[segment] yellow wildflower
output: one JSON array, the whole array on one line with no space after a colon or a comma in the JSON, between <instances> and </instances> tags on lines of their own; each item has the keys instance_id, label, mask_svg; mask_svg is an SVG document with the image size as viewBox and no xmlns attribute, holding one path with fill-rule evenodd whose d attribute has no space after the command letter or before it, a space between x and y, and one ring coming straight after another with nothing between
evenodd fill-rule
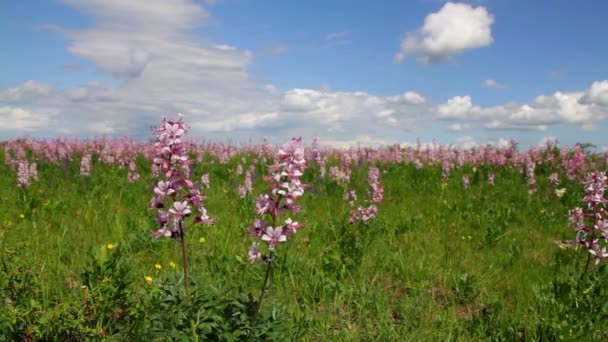
<instances>
[{"instance_id":1,"label":"yellow wildflower","mask_svg":"<svg viewBox=\"0 0 608 342\"><path fill-rule=\"evenodd\" d=\"M199 241L201 244L206 242L206 239L204 237L200 237Z\"/></svg>"},{"instance_id":2,"label":"yellow wildflower","mask_svg":"<svg viewBox=\"0 0 608 342\"><path fill-rule=\"evenodd\" d=\"M169 266L172 268L176 268L176 266L175 262L171 261L170 263L169 261Z\"/></svg>"},{"instance_id":3,"label":"yellow wildflower","mask_svg":"<svg viewBox=\"0 0 608 342\"><path fill-rule=\"evenodd\" d=\"M162 269L162 266L160 264L156 264L154 265L155 269L160 270Z\"/></svg>"},{"instance_id":4,"label":"yellow wildflower","mask_svg":"<svg viewBox=\"0 0 608 342\"><path fill-rule=\"evenodd\" d=\"M106 248L110 250L114 248L114 245L112 243L108 243L106 246Z\"/></svg>"},{"instance_id":5,"label":"yellow wildflower","mask_svg":"<svg viewBox=\"0 0 608 342\"><path fill-rule=\"evenodd\" d=\"M146 282L150 284L151 282L152 284L153 278L150 276L145 276L144 278Z\"/></svg>"}]
</instances>

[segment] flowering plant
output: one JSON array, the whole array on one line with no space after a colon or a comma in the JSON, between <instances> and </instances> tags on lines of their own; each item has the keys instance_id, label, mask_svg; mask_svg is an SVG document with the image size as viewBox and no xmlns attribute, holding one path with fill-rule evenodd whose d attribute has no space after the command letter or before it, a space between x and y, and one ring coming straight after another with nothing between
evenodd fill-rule
<instances>
[{"instance_id":1,"label":"flowering plant","mask_svg":"<svg viewBox=\"0 0 608 342\"><path fill-rule=\"evenodd\" d=\"M288 212L296 213L302 209L294 201L304 194L304 186L300 180L307 163L304 157L304 150L300 138L293 138L290 142L286 143L276 152L274 164L269 166L270 175L263 177L268 181L269 191L259 196L256 201L256 213L261 218L256 218L250 228L250 233L261 241L252 242L248 255L248 260L252 263L260 259L267 263L266 275L258 303L258 312L260 308L271 269L276 246L280 243L286 242L291 235L303 228L303 224L294 221L289 217L280 224L279 217L281 213ZM266 242L268 254L262 253L260 249L261 242Z\"/></svg>"},{"instance_id":2,"label":"flowering plant","mask_svg":"<svg viewBox=\"0 0 608 342\"><path fill-rule=\"evenodd\" d=\"M607 182L607 177L605 173L596 171L588 174L586 179L583 183L585 186L585 196L583 200L587 203L586 208L577 207L569 211L569 223L574 226L576 233L575 244L584 246L588 251L585 272L587 271L591 258L595 259L595 264L599 264L603 260L608 258L608 212L606 208L608 201L604 196Z\"/></svg>"},{"instance_id":3,"label":"flowering plant","mask_svg":"<svg viewBox=\"0 0 608 342\"><path fill-rule=\"evenodd\" d=\"M214 224L214 220L210 218L203 203L205 197L200 190L200 185L193 182L190 178L190 162L187 154L186 145L183 138L187 131L187 127L183 121L183 115L180 114L178 120L162 118L161 126L155 129L155 135L153 169L157 170L159 179L154 189L154 195L150 202L150 208L157 211L157 222L161 227L152 233L156 237L170 237L181 243L182 248L184 275L184 288L188 297L188 269L186 247L184 235L188 227L186 222L189 217L193 217L192 225L199 223ZM209 180L201 179L201 186L207 186Z\"/></svg>"}]
</instances>

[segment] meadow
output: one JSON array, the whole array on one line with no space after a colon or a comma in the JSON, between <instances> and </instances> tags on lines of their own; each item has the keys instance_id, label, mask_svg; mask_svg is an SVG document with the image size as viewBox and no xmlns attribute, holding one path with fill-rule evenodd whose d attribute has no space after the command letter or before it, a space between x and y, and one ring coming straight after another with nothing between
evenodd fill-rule
<instances>
[{"instance_id":1,"label":"meadow","mask_svg":"<svg viewBox=\"0 0 608 342\"><path fill-rule=\"evenodd\" d=\"M550 145L519 151L515 143L505 147L482 146L466 151L439 145L401 147L336 149L320 147L317 142L234 146L198 141L184 131L159 144L159 130L150 142L134 142L127 139L81 141L62 139L43 141L22 139L5 142L0 148L0 300L0 340L161 340L272 340L335 341L608 340L608 271L605 266L606 226L602 226L604 201L601 175L596 173L595 205L589 204L589 172L606 170L606 156L579 145L569 148ZM162 144L180 144L183 159L163 165ZM279 200L291 199L277 212L263 207L262 194ZM586 213L595 210L596 216L580 216L579 234L571 224L576 206ZM158 181L179 177L184 184L173 190L161 189ZM179 213L178 198L183 191L188 208ZM159 219L159 212L170 207L169 219ZM193 205L193 190L204 205ZM184 285L186 259L188 264L187 289ZM172 203L157 204L172 196ZM257 230L263 216L265 224Z\"/></svg>"}]
</instances>

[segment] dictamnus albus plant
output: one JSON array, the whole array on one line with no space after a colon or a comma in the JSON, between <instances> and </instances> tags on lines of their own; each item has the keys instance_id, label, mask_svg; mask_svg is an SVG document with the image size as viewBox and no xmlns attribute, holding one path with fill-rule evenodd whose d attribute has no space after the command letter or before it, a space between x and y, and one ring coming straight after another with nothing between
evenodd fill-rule
<instances>
[{"instance_id":1,"label":"dictamnus albus plant","mask_svg":"<svg viewBox=\"0 0 608 342\"><path fill-rule=\"evenodd\" d=\"M608 212L606 208L608 201L604 196L607 182L607 177L605 173L596 171L588 174L586 179L583 183L585 187L585 196L583 200L587 204L584 208L578 207L569 211L569 221L576 231L576 236L573 242L577 245L582 245L588 252L584 272L587 272L591 259L594 259L596 265L608 257Z\"/></svg>"},{"instance_id":2,"label":"dictamnus albus plant","mask_svg":"<svg viewBox=\"0 0 608 342\"><path fill-rule=\"evenodd\" d=\"M214 220L208 216L207 211L203 203L205 197L199 189L207 184L197 184L190 179L190 163L183 138L187 131L187 127L183 121L183 117L180 113L178 120L163 119L160 127L155 129L155 157L153 161L154 167L158 171L158 180L154 190L154 195L150 202L150 208L157 211L157 222L161 228L152 233L157 237L170 237L181 243L183 262L185 296L189 299L188 280L188 264L185 234L188 229L200 223L213 224Z\"/></svg>"},{"instance_id":3,"label":"dictamnus albus plant","mask_svg":"<svg viewBox=\"0 0 608 342\"><path fill-rule=\"evenodd\" d=\"M299 212L301 208L294 202L304 194L304 186L300 180L306 165L302 143L300 138L293 138L290 142L286 143L277 151L273 165L268 166L270 175L264 177L269 187L268 191L260 195L256 201L256 212L258 216L254 221L249 232L258 239L249 248L248 258L250 262L262 261L266 263L266 272L258 303L258 312L261 307L271 271L277 245L287 241L290 236L303 228L303 224L293 221L287 214ZM266 248L260 247L263 242ZM288 217L283 219L282 215Z\"/></svg>"},{"instance_id":4,"label":"dictamnus albus plant","mask_svg":"<svg viewBox=\"0 0 608 342\"><path fill-rule=\"evenodd\" d=\"M377 216L378 212L378 207L376 206L383 201L384 193L384 189L380 182L380 172L378 168L374 166L371 166L368 171L368 183L369 187L367 205L360 205L356 207L357 197L356 192L353 188L345 193L344 199L349 205L352 208L349 221L351 225L360 222L367 224Z\"/></svg>"}]
</instances>

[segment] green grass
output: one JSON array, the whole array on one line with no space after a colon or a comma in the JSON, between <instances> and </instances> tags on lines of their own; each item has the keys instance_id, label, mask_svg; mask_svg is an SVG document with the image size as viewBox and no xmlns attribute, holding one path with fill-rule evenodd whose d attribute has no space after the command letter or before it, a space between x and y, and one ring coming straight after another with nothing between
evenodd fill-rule
<instances>
[{"instance_id":1,"label":"green grass","mask_svg":"<svg viewBox=\"0 0 608 342\"><path fill-rule=\"evenodd\" d=\"M307 226L277 248L277 261L270 280L265 310L270 310L272 303L281 303L288 312L291 329L298 330L301 340L356 340L367 341L412 340L435 340L538 339L538 311L534 288L551 282L555 274L556 241L573 238L573 231L567 228L567 210L579 204L583 187L574 183L565 185L569 191L559 200L548 187L545 174L538 175L539 193L528 195L524 176L510 168L494 169L497 185L489 186L486 181L487 167L456 170L447 182L442 181L440 167L417 169L411 165L379 165L385 194L378 218L367 226L348 224L348 207L342 200L344 189L331 181L318 182L318 169L308 169L303 179L312 186L300 202L304 210L293 217ZM180 274L181 257L179 244L170 239L154 239L149 232L155 229L154 213L148 210L154 181L144 160L138 160L143 169L141 180L135 183L126 182L126 170L94 163L90 177L79 177L77 162L72 162L68 170L43 162L39 163L39 181L25 189L15 188L15 176L3 163L0 167L0 249L5 251L23 244L22 258L42 280L41 300L44 310L50 310L58 298L78 298L82 283L81 275L91 256L107 243L122 245L136 288L147 290L146 276L161 278ZM244 178L234 176L235 163L221 165L207 160L194 168L194 180L205 172L211 173L211 185L206 202L210 215L219 221L214 226L194 228L187 233L190 262L190 275L197 284L234 286L257 296L263 280L264 268L262 264L251 265L246 262L247 249L253 240L246 232L254 217L254 198L239 199L237 188ZM367 168L354 169L352 184L364 195ZM258 166L254 194L266 189L260 174L265 168ZM471 176L471 188L464 191L461 181L463 172ZM155 270L154 264L162 264L162 271ZM179 264L174 270L169 265L170 261Z\"/></svg>"}]
</instances>

